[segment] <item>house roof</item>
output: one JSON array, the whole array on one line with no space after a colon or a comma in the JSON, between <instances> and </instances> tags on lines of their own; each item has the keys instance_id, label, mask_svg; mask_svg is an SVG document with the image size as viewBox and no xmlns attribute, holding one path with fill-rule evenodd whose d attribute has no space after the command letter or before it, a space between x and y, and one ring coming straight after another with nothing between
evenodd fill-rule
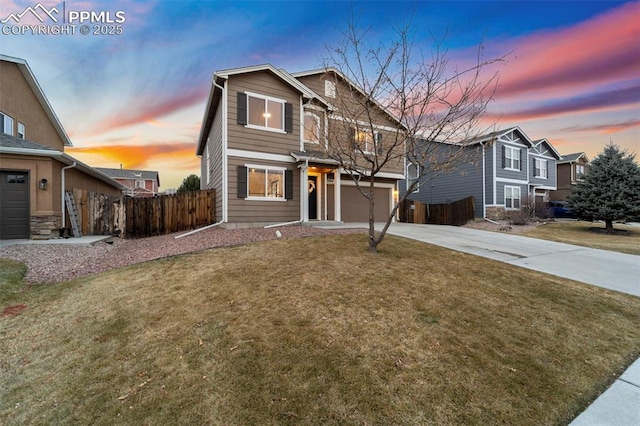
<instances>
[{"instance_id":1,"label":"house roof","mask_svg":"<svg viewBox=\"0 0 640 426\"><path fill-rule=\"evenodd\" d=\"M65 146L73 146L71 141L48 101L41 87L37 81L27 62L23 59L0 54L0 60L16 64L39 102L54 128L63 142Z\"/></svg>"},{"instance_id":2,"label":"house roof","mask_svg":"<svg viewBox=\"0 0 640 426\"><path fill-rule=\"evenodd\" d=\"M562 157L552 144L545 138L533 142L535 147L541 144L546 144L547 146L552 152L556 158L556 160L558 160Z\"/></svg>"},{"instance_id":3,"label":"house roof","mask_svg":"<svg viewBox=\"0 0 640 426\"><path fill-rule=\"evenodd\" d=\"M529 144L530 147L535 145L533 141L517 126L516 126L505 129L496 131L478 136L470 139L464 142L465 145L469 145L480 144L492 140L497 139L513 131L517 132L524 141Z\"/></svg>"},{"instance_id":4,"label":"house roof","mask_svg":"<svg viewBox=\"0 0 640 426\"><path fill-rule=\"evenodd\" d=\"M126 187L111 178L97 169L90 166L61 151L53 149L49 147L43 146L32 141L20 139L16 137L4 134L0 134L0 153L30 156L49 157L67 165L75 165L75 168L116 188L124 191Z\"/></svg>"},{"instance_id":5,"label":"house roof","mask_svg":"<svg viewBox=\"0 0 640 426\"><path fill-rule=\"evenodd\" d=\"M116 168L95 168L100 171L106 175L112 178L125 179L132 179L155 180L159 186L160 184L159 178L159 174L157 171L141 170L126 169Z\"/></svg>"},{"instance_id":6,"label":"house roof","mask_svg":"<svg viewBox=\"0 0 640 426\"><path fill-rule=\"evenodd\" d=\"M293 73L290 75L296 78L304 77L312 75L318 75L328 73L333 73L353 87L363 96L368 99L371 99L376 106L387 115L393 121L404 127L404 125L398 117L397 117L374 98L372 98L367 94L364 91L359 85L355 83L343 73L335 67L326 67L328 68L323 68Z\"/></svg>"},{"instance_id":7,"label":"house roof","mask_svg":"<svg viewBox=\"0 0 640 426\"><path fill-rule=\"evenodd\" d=\"M581 158L583 157L586 161L586 162L590 162L588 158L584 152L578 152L580 153L575 153L564 155L562 155L560 161L559 159L558 164L560 164L576 162Z\"/></svg>"}]
</instances>

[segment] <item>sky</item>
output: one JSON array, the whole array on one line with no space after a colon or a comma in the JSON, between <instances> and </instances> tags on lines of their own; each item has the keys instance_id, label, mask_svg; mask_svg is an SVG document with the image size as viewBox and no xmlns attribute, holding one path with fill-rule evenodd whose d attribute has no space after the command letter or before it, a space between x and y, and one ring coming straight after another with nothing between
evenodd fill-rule
<instances>
[{"instance_id":1,"label":"sky","mask_svg":"<svg viewBox=\"0 0 640 426\"><path fill-rule=\"evenodd\" d=\"M74 145L65 152L92 166L159 171L162 190L177 187L188 174L200 174L200 161L195 152L213 71L267 63L292 72L320 68L329 48L337 46L350 18L356 16L373 44L388 42L393 35L392 26L410 17L415 31L414 47L429 53L434 38L442 41L452 65L473 61L481 43L484 58L508 57L498 69L499 85L485 116L485 123L495 123L500 130L518 125L532 140L546 138L562 154L585 152L591 160L610 142L640 155L640 2L559 0L549 1L341 1L129 1L125 0L39 1L9 0L0 0L0 27L0 53L26 60ZM34 34L28 25L45 25L45 33ZM22 14L29 7L36 9L44 22L38 22L32 13ZM57 22L43 13L48 10Z\"/></svg>"}]
</instances>

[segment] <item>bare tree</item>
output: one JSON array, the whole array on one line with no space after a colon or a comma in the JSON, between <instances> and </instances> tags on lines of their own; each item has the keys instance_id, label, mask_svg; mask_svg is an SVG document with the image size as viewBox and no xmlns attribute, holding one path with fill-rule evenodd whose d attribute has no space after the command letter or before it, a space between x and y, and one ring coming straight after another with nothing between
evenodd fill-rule
<instances>
[{"instance_id":1,"label":"bare tree","mask_svg":"<svg viewBox=\"0 0 640 426\"><path fill-rule=\"evenodd\" d=\"M384 238L400 204L415 190L419 182L453 170L463 162L473 161L467 148L470 140L488 129L480 127L480 119L493 95L497 82L497 73L490 74L483 80L481 73L490 65L499 62L504 58L485 60L481 59L482 45L478 49L478 53L470 65L461 69L451 67L445 50L441 50L442 43L436 41L428 59L413 43L415 31L410 23L395 28L395 39L385 44L373 44L368 39L368 31L362 30L352 21L343 35L342 40L336 47L328 48L328 56L323 60L327 79L333 78L336 91L328 122L327 153L354 182L359 191L369 202L369 250L374 253ZM415 174L403 194L395 202L382 230L376 234L374 211L374 183L390 171L403 173L409 165Z\"/></svg>"}]
</instances>

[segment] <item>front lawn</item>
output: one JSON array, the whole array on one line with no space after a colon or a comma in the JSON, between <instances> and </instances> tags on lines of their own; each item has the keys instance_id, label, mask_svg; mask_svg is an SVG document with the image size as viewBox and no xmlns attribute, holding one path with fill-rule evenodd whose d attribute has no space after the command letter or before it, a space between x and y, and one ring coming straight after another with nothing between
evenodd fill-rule
<instances>
[{"instance_id":1,"label":"front lawn","mask_svg":"<svg viewBox=\"0 0 640 426\"><path fill-rule=\"evenodd\" d=\"M357 234L267 242L207 251L149 262L62 284L37 286L21 291L5 288L0 275L0 292L7 295L0 307L24 305L26 310L0 317L0 415L3 424L375 424L566 424L589 405L640 353L640 299L430 245L388 236L376 256L366 252L366 235ZM20 274L20 265L2 264Z\"/></svg>"},{"instance_id":2,"label":"front lawn","mask_svg":"<svg viewBox=\"0 0 640 426\"><path fill-rule=\"evenodd\" d=\"M605 227L604 223L578 221L560 221L556 222L551 222L541 226L536 227L524 233L525 236L593 248L620 252L630 254L640 255L640 227L636 227L622 224L614 224L615 234L610 235L605 232Z\"/></svg>"}]
</instances>

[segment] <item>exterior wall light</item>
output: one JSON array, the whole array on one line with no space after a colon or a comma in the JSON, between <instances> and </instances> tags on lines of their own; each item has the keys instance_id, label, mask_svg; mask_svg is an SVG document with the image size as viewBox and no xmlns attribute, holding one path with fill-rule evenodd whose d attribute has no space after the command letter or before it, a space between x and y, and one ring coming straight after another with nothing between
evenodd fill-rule
<instances>
[{"instance_id":1,"label":"exterior wall light","mask_svg":"<svg viewBox=\"0 0 640 426\"><path fill-rule=\"evenodd\" d=\"M44 190L48 189L47 188L48 183L47 179L44 178L39 181L39 189Z\"/></svg>"}]
</instances>

